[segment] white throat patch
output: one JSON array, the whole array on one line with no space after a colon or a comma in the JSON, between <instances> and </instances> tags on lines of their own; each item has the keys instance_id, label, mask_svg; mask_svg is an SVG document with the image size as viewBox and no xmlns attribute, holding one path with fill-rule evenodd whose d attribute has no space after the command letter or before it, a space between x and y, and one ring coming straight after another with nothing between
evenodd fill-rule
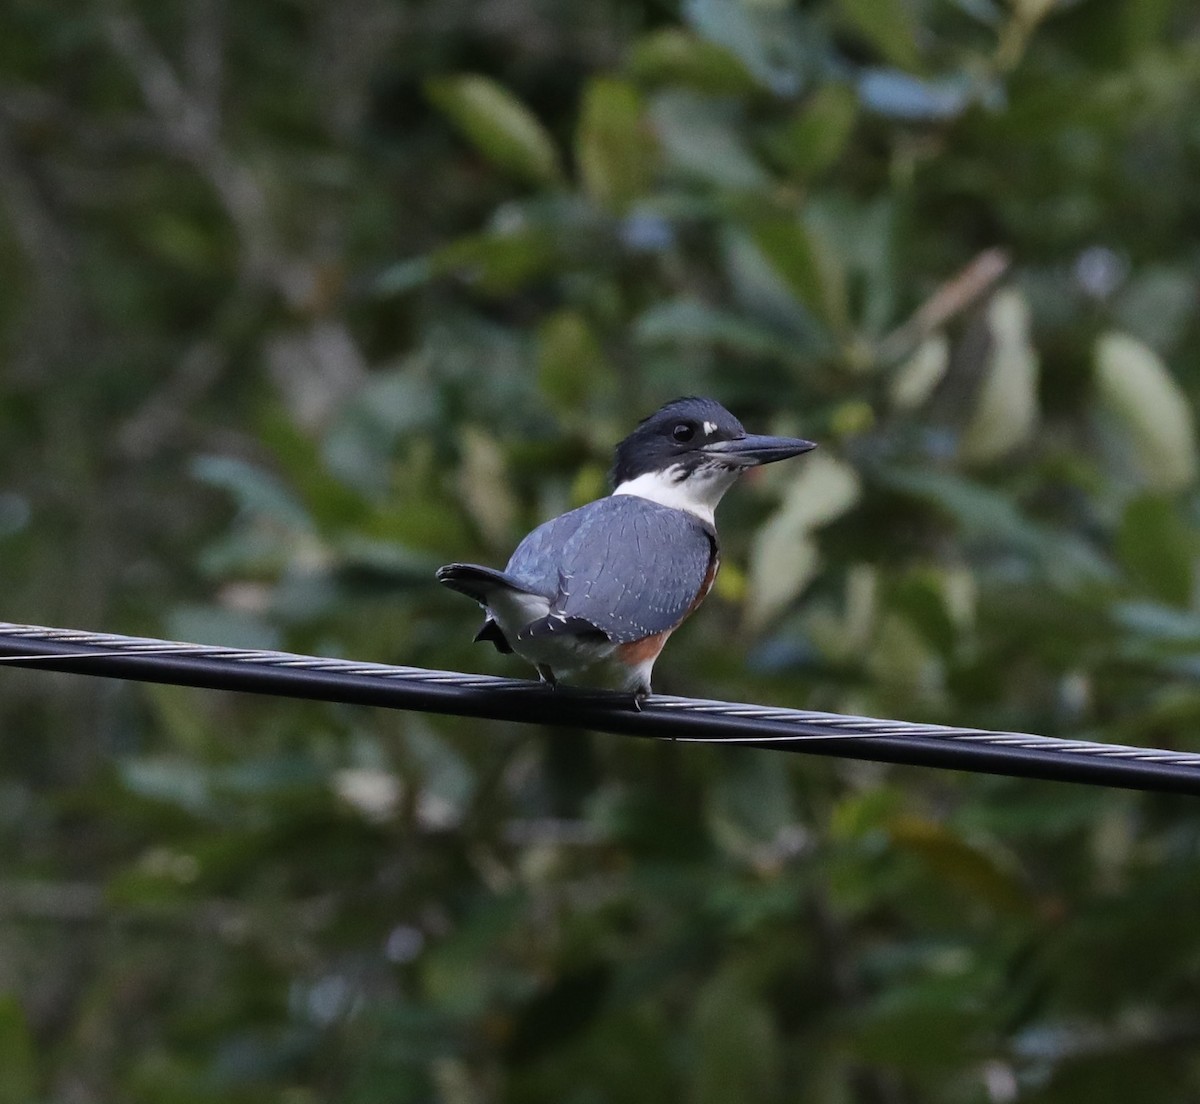
<instances>
[{"instance_id":1,"label":"white throat patch","mask_svg":"<svg viewBox=\"0 0 1200 1104\"><path fill-rule=\"evenodd\" d=\"M660 472L648 472L620 484L614 491L613 495L632 495L690 513L711 525L715 525L714 518L715 509L721 498L737 479L739 471L720 465L712 464L700 467L685 478L679 478L683 472L682 465L677 465Z\"/></svg>"}]
</instances>

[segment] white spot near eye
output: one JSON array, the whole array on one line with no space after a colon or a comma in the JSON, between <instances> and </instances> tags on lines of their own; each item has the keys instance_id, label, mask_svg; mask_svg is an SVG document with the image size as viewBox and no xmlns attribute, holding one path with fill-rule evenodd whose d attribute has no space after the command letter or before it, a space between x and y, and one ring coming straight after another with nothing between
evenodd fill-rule
<instances>
[{"instance_id":1,"label":"white spot near eye","mask_svg":"<svg viewBox=\"0 0 1200 1104\"><path fill-rule=\"evenodd\" d=\"M716 423L709 421L705 421L703 424L703 430L706 435L711 435L716 431L717 427Z\"/></svg>"}]
</instances>

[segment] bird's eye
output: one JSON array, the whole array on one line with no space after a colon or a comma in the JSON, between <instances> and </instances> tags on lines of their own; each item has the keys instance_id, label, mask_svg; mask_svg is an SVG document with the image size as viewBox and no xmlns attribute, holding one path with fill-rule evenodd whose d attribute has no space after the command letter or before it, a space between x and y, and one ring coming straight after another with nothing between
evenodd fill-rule
<instances>
[{"instance_id":1,"label":"bird's eye","mask_svg":"<svg viewBox=\"0 0 1200 1104\"><path fill-rule=\"evenodd\" d=\"M695 427L687 423L680 423L675 426L672 432L672 435L675 441L682 443L689 441L693 438L695 431Z\"/></svg>"}]
</instances>

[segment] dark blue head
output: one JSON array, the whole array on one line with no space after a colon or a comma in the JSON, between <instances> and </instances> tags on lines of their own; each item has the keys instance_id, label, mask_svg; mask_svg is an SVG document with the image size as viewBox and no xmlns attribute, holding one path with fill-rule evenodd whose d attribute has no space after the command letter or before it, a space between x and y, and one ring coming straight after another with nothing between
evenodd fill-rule
<instances>
[{"instance_id":1,"label":"dark blue head","mask_svg":"<svg viewBox=\"0 0 1200 1104\"><path fill-rule=\"evenodd\" d=\"M671 481L678 483L695 476L706 476L722 473L732 475L743 469L791 457L816 447L812 442L791 438L748 435L739 420L714 399L699 397L684 397L672 401L640 422L637 428L616 447L614 464L611 474L613 484L618 487L642 476L669 472Z\"/></svg>"}]
</instances>

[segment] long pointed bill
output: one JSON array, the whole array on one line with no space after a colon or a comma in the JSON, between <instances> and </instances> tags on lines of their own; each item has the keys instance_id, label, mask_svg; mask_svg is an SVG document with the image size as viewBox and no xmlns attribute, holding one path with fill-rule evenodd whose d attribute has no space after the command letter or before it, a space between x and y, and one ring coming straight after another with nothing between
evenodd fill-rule
<instances>
[{"instance_id":1,"label":"long pointed bill","mask_svg":"<svg viewBox=\"0 0 1200 1104\"><path fill-rule=\"evenodd\" d=\"M719 458L725 462L750 467L771 463L805 453L817 447L814 442L801 439L760 435L747 435L737 439L712 442L703 446L702 451Z\"/></svg>"}]
</instances>

